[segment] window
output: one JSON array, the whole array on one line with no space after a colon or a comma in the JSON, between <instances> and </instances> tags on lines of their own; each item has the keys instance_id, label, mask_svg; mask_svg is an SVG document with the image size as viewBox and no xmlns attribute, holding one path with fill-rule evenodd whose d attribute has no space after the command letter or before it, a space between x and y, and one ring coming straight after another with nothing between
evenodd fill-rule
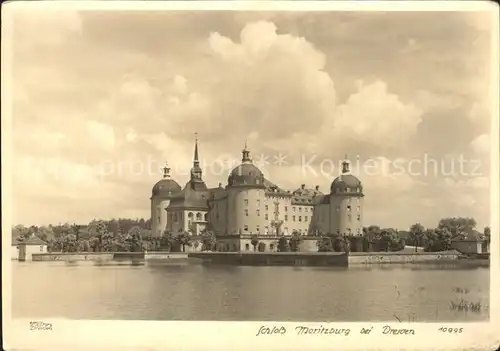
<instances>
[{"instance_id":1,"label":"window","mask_svg":"<svg viewBox=\"0 0 500 351\"><path fill-rule=\"evenodd\" d=\"M288 219L288 215L285 215L284 218L285 221L289 220Z\"/></svg>"},{"instance_id":2,"label":"window","mask_svg":"<svg viewBox=\"0 0 500 351\"><path fill-rule=\"evenodd\" d=\"M257 216L260 216L260 210L258 209L256 210Z\"/></svg>"},{"instance_id":3,"label":"window","mask_svg":"<svg viewBox=\"0 0 500 351\"><path fill-rule=\"evenodd\" d=\"M304 216L304 221L307 221L308 219L308 217L306 216Z\"/></svg>"},{"instance_id":4,"label":"window","mask_svg":"<svg viewBox=\"0 0 500 351\"><path fill-rule=\"evenodd\" d=\"M300 223L302 221L302 217L300 216L298 218Z\"/></svg>"},{"instance_id":5,"label":"window","mask_svg":"<svg viewBox=\"0 0 500 351\"><path fill-rule=\"evenodd\" d=\"M265 205L265 209L267 212L268 208L268 205Z\"/></svg>"},{"instance_id":6,"label":"window","mask_svg":"<svg viewBox=\"0 0 500 351\"><path fill-rule=\"evenodd\" d=\"M361 228L357 228L356 231L356 232L359 236L361 234L360 229Z\"/></svg>"},{"instance_id":7,"label":"window","mask_svg":"<svg viewBox=\"0 0 500 351\"><path fill-rule=\"evenodd\" d=\"M270 251L274 251L274 244L270 244Z\"/></svg>"},{"instance_id":8,"label":"window","mask_svg":"<svg viewBox=\"0 0 500 351\"><path fill-rule=\"evenodd\" d=\"M357 206L357 210L359 213L360 209L360 206Z\"/></svg>"},{"instance_id":9,"label":"window","mask_svg":"<svg viewBox=\"0 0 500 351\"><path fill-rule=\"evenodd\" d=\"M248 231L248 225L244 225L244 231Z\"/></svg>"},{"instance_id":10,"label":"window","mask_svg":"<svg viewBox=\"0 0 500 351\"><path fill-rule=\"evenodd\" d=\"M191 212L188 213L188 218L191 219L193 218L193 213Z\"/></svg>"},{"instance_id":11,"label":"window","mask_svg":"<svg viewBox=\"0 0 500 351\"><path fill-rule=\"evenodd\" d=\"M296 207L292 207L292 211L295 212L296 211Z\"/></svg>"},{"instance_id":12,"label":"window","mask_svg":"<svg viewBox=\"0 0 500 351\"><path fill-rule=\"evenodd\" d=\"M161 218L159 216L157 219L158 222L161 222Z\"/></svg>"},{"instance_id":13,"label":"window","mask_svg":"<svg viewBox=\"0 0 500 351\"><path fill-rule=\"evenodd\" d=\"M287 212L288 211L288 207L286 206L284 206L284 211Z\"/></svg>"},{"instance_id":14,"label":"window","mask_svg":"<svg viewBox=\"0 0 500 351\"><path fill-rule=\"evenodd\" d=\"M245 216L249 217L248 216L248 210L246 209L243 211L245 212Z\"/></svg>"},{"instance_id":15,"label":"window","mask_svg":"<svg viewBox=\"0 0 500 351\"><path fill-rule=\"evenodd\" d=\"M361 220L361 216L359 215L357 215L357 220L360 221Z\"/></svg>"},{"instance_id":16,"label":"window","mask_svg":"<svg viewBox=\"0 0 500 351\"><path fill-rule=\"evenodd\" d=\"M257 234L258 232L260 235L260 228L258 224L256 227Z\"/></svg>"},{"instance_id":17,"label":"window","mask_svg":"<svg viewBox=\"0 0 500 351\"><path fill-rule=\"evenodd\" d=\"M207 212L204 216L204 220L207 221L208 221L208 214Z\"/></svg>"},{"instance_id":18,"label":"window","mask_svg":"<svg viewBox=\"0 0 500 351\"><path fill-rule=\"evenodd\" d=\"M298 208L299 212L302 212L302 207L300 207Z\"/></svg>"},{"instance_id":19,"label":"window","mask_svg":"<svg viewBox=\"0 0 500 351\"><path fill-rule=\"evenodd\" d=\"M260 205L260 200L257 200L257 207L261 206Z\"/></svg>"},{"instance_id":20,"label":"window","mask_svg":"<svg viewBox=\"0 0 500 351\"><path fill-rule=\"evenodd\" d=\"M245 250L248 251L249 251L250 247L250 245L249 244L245 244Z\"/></svg>"},{"instance_id":21,"label":"window","mask_svg":"<svg viewBox=\"0 0 500 351\"><path fill-rule=\"evenodd\" d=\"M350 211L351 211L351 206L349 205L347 205L347 210Z\"/></svg>"},{"instance_id":22,"label":"window","mask_svg":"<svg viewBox=\"0 0 500 351\"><path fill-rule=\"evenodd\" d=\"M268 214L266 212L265 216L265 220L268 220Z\"/></svg>"},{"instance_id":23,"label":"window","mask_svg":"<svg viewBox=\"0 0 500 351\"><path fill-rule=\"evenodd\" d=\"M197 221L201 221L202 217L202 214L201 213L197 213L196 217Z\"/></svg>"},{"instance_id":24,"label":"window","mask_svg":"<svg viewBox=\"0 0 500 351\"><path fill-rule=\"evenodd\" d=\"M297 220L295 218L295 216L296 215L292 216L292 221L293 221Z\"/></svg>"},{"instance_id":25,"label":"window","mask_svg":"<svg viewBox=\"0 0 500 351\"><path fill-rule=\"evenodd\" d=\"M44 251L44 247L42 246L40 246L40 252L43 252Z\"/></svg>"},{"instance_id":26,"label":"window","mask_svg":"<svg viewBox=\"0 0 500 351\"><path fill-rule=\"evenodd\" d=\"M245 206L248 206L248 199L244 199L244 202Z\"/></svg>"}]
</instances>

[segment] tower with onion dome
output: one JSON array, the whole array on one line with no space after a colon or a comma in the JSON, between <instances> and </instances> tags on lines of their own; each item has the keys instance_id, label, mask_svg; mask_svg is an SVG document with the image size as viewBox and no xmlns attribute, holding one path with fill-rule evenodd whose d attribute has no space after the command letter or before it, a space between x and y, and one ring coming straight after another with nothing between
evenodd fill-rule
<instances>
[{"instance_id":1,"label":"tower with onion dome","mask_svg":"<svg viewBox=\"0 0 500 351\"><path fill-rule=\"evenodd\" d=\"M152 235L157 236L161 236L167 225L167 208L169 205L172 198L181 191L181 186L176 181L171 178L170 169L166 163L162 170L163 170L163 178L156 183L152 189L152 195L150 199L151 203L151 227Z\"/></svg>"},{"instance_id":2,"label":"tower with onion dome","mask_svg":"<svg viewBox=\"0 0 500 351\"><path fill-rule=\"evenodd\" d=\"M351 174L350 165L346 155L345 159L342 163L342 173L332 182L330 190L330 228L329 232L333 234L350 235L362 235L363 231L363 200L364 196L362 183L358 178Z\"/></svg>"}]
</instances>

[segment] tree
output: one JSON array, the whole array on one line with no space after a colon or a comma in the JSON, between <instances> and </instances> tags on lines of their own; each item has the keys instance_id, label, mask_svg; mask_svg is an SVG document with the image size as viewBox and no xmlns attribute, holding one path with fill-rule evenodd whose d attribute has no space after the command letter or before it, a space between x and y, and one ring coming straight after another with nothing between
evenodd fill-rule
<instances>
[{"instance_id":1,"label":"tree","mask_svg":"<svg viewBox=\"0 0 500 351\"><path fill-rule=\"evenodd\" d=\"M29 229L22 225L16 225L16 226L12 228L12 240L23 241L29 237L30 235Z\"/></svg>"},{"instance_id":2,"label":"tree","mask_svg":"<svg viewBox=\"0 0 500 351\"><path fill-rule=\"evenodd\" d=\"M387 252L394 246L399 242L399 237L396 230L392 228L386 228L381 231L381 236L379 240L380 244L380 247L386 251Z\"/></svg>"},{"instance_id":3,"label":"tree","mask_svg":"<svg viewBox=\"0 0 500 351\"><path fill-rule=\"evenodd\" d=\"M254 253L256 250L257 246L259 242L258 237L255 235L254 234L251 238L251 244L253 247L254 249Z\"/></svg>"},{"instance_id":4,"label":"tree","mask_svg":"<svg viewBox=\"0 0 500 351\"><path fill-rule=\"evenodd\" d=\"M441 251L441 246L437 233L435 229L427 228L424 233L425 243L425 251L430 252Z\"/></svg>"},{"instance_id":5,"label":"tree","mask_svg":"<svg viewBox=\"0 0 500 351\"><path fill-rule=\"evenodd\" d=\"M484 230L483 234L488 244L492 243L491 242L491 230L489 226L486 226L484 229Z\"/></svg>"},{"instance_id":6,"label":"tree","mask_svg":"<svg viewBox=\"0 0 500 351\"><path fill-rule=\"evenodd\" d=\"M113 234L108 231L108 227L106 222L95 220L90 223L89 222L88 231L91 237L97 237L99 241L98 247L100 251L109 252L113 251L114 238Z\"/></svg>"},{"instance_id":7,"label":"tree","mask_svg":"<svg viewBox=\"0 0 500 351\"><path fill-rule=\"evenodd\" d=\"M453 239L457 237L458 236L453 236L452 232L446 227L444 227L436 229L437 236L440 243L441 248L441 252L442 251L450 250L452 242ZM457 235L460 236L460 234Z\"/></svg>"},{"instance_id":8,"label":"tree","mask_svg":"<svg viewBox=\"0 0 500 351\"><path fill-rule=\"evenodd\" d=\"M410 238L414 244L415 246L415 252L419 251L418 250L418 246L421 245L424 237L425 228L419 223L416 223L410 227Z\"/></svg>"},{"instance_id":9,"label":"tree","mask_svg":"<svg viewBox=\"0 0 500 351\"><path fill-rule=\"evenodd\" d=\"M333 251L338 252L349 252L350 249L348 240L346 236L338 235L331 237L332 247L333 245Z\"/></svg>"},{"instance_id":10,"label":"tree","mask_svg":"<svg viewBox=\"0 0 500 351\"><path fill-rule=\"evenodd\" d=\"M165 248L167 252L168 251L172 252L177 245L178 247L178 244L176 240L176 236L172 233L168 231L165 231L163 236L160 239L158 243L159 248Z\"/></svg>"},{"instance_id":11,"label":"tree","mask_svg":"<svg viewBox=\"0 0 500 351\"><path fill-rule=\"evenodd\" d=\"M216 237L213 231L207 230L202 233L201 242L202 240L202 251L215 251L216 241Z\"/></svg>"},{"instance_id":12,"label":"tree","mask_svg":"<svg viewBox=\"0 0 500 351\"><path fill-rule=\"evenodd\" d=\"M94 236L89 239L89 243L90 249L94 252L98 252L100 249L100 242L98 237Z\"/></svg>"},{"instance_id":13,"label":"tree","mask_svg":"<svg viewBox=\"0 0 500 351\"><path fill-rule=\"evenodd\" d=\"M324 237L319 240L318 245L318 252L330 252L334 251L331 238L327 236Z\"/></svg>"},{"instance_id":14,"label":"tree","mask_svg":"<svg viewBox=\"0 0 500 351\"><path fill-rule=\"evenodd\" d=\"M85 252L89 252L90 250L90 244L89 240L82 240L78 242L79 247L78 251Z\"/></svg>"},{"instance_id":15,"label":"tree","mask_svg":"<svg viewBox=\"0 0 500 351\"><path fill-rule=\"evenodd\" d=\"M467 217L450 217L441 219L438 225L438 229L447 229L451 236L451 239L454 239L458 237L465 237L473 231L476 226L476 222L473 218Z\"/></svg>"},{"instance_id":16,"label":"tree","mask_svg":"<svg viewBox=\"0 0 500 351\"><path fill-rule=\"evenodd\" d=\"M285 236L281 236L278 240L277 247L278 252L289 252L291 249L288 240Z\"/></svg>"},{"instance_id":17,"label":"tree","mask_svg":"<svg viewBox=\"0 0 500 351\"><path fill-rule=\"evenodd\" d=\"M142 239L143 229L142 229L138 226L134 226L129 229L128 234L126 238L126 243L128 247L128 251L133 252L138 252L142 251Z\"/></svg>"},{"instance_id":18,"label":"tree","mask_svg":"<svg viewBox=\"0 0 500 351\"><path fill-rule=\"evenodd\" d=\"M290 250L293 252L298 252L299 250L299 246L304 240L301 234L297 231L293 231L292 234L292 235L289 241Z\"/></svg>"},{"instance_id":19,"label":"tree","mask_svg":"<svg viewBox=\"0 0 500 351\"><path fill-rule=\"evenodd\" d=\"M73 234L69 234L63 237L63 252L77 252L79 248L78 241L77 243L76 236Z\"/></svg>"},{"instance_id":20,"label":"tree","mask_svg":"<svg viewBox=\"0 0 500 351\"><path fill-rule=\"evenodd\" d=\"M191 246L191 236L188 232L184 231L180 233L175 237L175 241L181 246L182 250L182 252L185 252L185 247L187 246Z\"/></svg>"}]
</instances>

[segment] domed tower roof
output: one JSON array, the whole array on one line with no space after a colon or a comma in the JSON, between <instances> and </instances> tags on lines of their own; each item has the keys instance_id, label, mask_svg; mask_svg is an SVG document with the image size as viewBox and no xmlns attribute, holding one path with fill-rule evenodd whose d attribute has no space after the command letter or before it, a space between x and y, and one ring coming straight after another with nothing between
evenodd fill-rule
<instances>
[{"instance_id":1,"label":"domed tower roof","mask_svg":"<svg viewBox=\"0 0 500 351\"><path fill-rule=\"evenodd\" d=\"M264 176L260 169L253 164L250 156L250 152L247 148L246 142L245 147L242 152L242 163L238 166L232 170L228 178L228 186L242 186L265 187L264 183L265 181Z\"/></svg>"},{"instance_id":2,"label":"domed tower roof","mask_svg":"<svg viewBox=\"0 0 500 351\"><path fill-rule=\"evenodd\" d=\"M351 174L350 175L349 162L346 155L346 158L342 164L343 165L342 174L336 178L334 180L331 185L331 194L348 193L358 193L362 194L363 187L361 182L358 178Z\"/></svg>"},{"instance_id":3,"label":"domed tower roof","mask_svg":"<svg viewBox=\"0 0 500 351\"><path fill-rule=\"evenodd\" d=\"M161 197L170 197L176 193L181 191L181 187L175 180L171 179L170 174L170 169L166 163L163 169L163 178L154 185L152 189L152 196Z\"/></svg>"}]
</instances>

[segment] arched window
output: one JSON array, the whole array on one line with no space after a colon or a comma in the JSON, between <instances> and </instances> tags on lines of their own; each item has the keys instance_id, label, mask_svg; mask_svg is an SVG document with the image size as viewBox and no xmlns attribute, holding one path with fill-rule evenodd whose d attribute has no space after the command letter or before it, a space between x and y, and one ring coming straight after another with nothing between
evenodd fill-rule
<instances>
[{"instance_id":1,"label":"arched window","mask_svg":"<svg viewBox=\"0 0 500 351\"><path fill-rule=\"evenodd\" d=\"M198 212L196 216L197 221L201 221L202 217L202 214Z\"/></svg>"},{"instance_id":2,"label":"arched window","mask_svg":"<svg viewBox=\"0 0 500 351\"><path fill-rule=\"evenodd\" d=\"M250 250L250 245L249 244L245 244L245 250L248 251Z\"/></svg>"},{"instance_id":3,"label":"arched window","mask_svg":"<svg viewBox=\"0 0 500 351\"><path fill-rule=\"evenodd\" d=\"M208 214L207 212L204 216L204 220L207 221L208 219Z\"/></svg>"},{"instance_id":4,"label":"arched window","mask_svg":"<svg viewBox=\"0 0 500 351\"><path fill-rule=\"evenodd\" d=\"M194 218L192 217L194 216L192 212L189 212L188 214L188 218L190 219Z\"/></svg>"}]
</instances>

